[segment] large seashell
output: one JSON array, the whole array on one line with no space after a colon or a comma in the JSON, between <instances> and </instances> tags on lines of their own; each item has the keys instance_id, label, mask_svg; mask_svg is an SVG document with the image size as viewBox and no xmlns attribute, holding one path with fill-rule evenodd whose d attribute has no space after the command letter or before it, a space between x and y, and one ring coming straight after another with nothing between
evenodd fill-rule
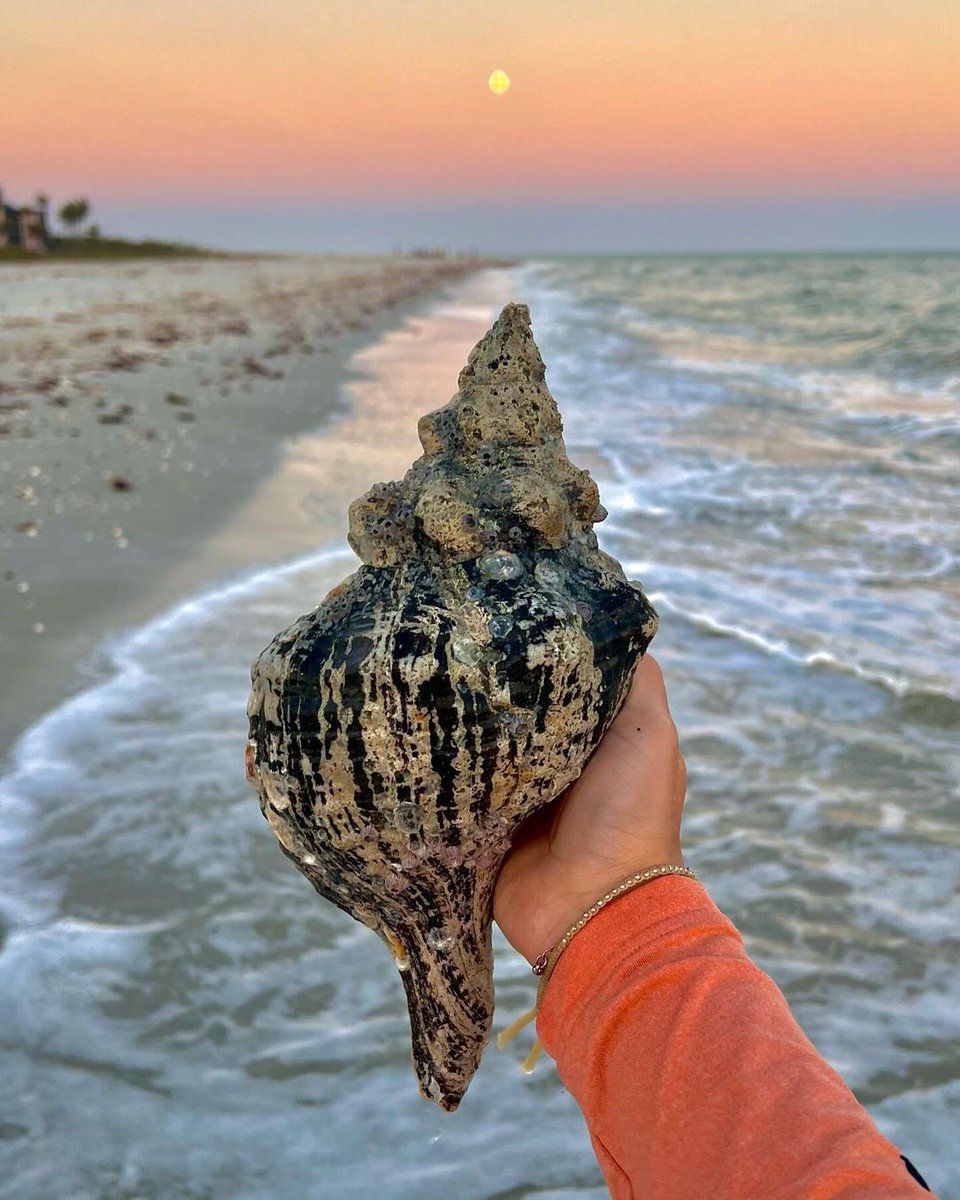
<instances>
[{"instance_id":1,"label":"large seashell","mask_svg":"<svg viewBox=\"0 0 960 1200\"><path fill-rule=\"evenodd\" d=\"M634 667L656 630L657 616L642 592L599 547L591 525L605 516L594 480L567 460L560 419L524 305L508 304L460 372L458 393L446 406L420 419L422 454L401 481L377 485L351 506L349 542L365 564L271 643L253 666L247 772L282 848L321 894L379 933L395 956L406 992L412 1029L414 1066L423 1095L449 1110L456 1108L477 1068L492 1020L491 903L498 869L520 822L575 780L625 697Z\"/></svg>"}]
</instances>

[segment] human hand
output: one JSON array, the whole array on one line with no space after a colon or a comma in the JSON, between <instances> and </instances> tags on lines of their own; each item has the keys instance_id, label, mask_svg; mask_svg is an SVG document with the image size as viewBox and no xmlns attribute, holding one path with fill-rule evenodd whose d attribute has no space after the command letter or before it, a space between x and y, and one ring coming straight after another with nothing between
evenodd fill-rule
<instances>
[{"instance_id":1,"label":"human hand","mask_svg":"<svg viewBox=\"0 0 960 1200\"><path fill-rule=\"evenodd\" d=\"M638 663L627 699L578 779L555 801L533 815L521 828L499 874L494 897L494 918L511 944L532 963L561 938L568 928L608 890L646 866L668 863L681 864L680 827L686 788L686 767L679 751L677 731L670 714L662 674L656 661L648 654Z\"/></svg>"}]
</instances>

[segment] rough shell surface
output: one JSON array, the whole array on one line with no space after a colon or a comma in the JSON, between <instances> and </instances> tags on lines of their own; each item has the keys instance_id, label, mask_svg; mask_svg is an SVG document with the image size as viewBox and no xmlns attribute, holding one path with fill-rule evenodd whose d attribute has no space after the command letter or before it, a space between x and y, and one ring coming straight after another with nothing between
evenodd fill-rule
<instances>
[{"instance_id":1,"label":"rough shell surface","mask_svg":"<svg viewBox=\"0 0 960 1200\"><path fill-rule=\"evenodd\" d=\"M657 617L642 591L598 545L592 524L605 516L594 480L567 459L560 420L524 304L509 304L469 357L453 400L418 423L423 452L401 481L379 484L351 506L349 541L364 565L269 645L253 666L247 772L282 848L319 892L381 935L401 972L411 1019L414 1067L424 1096L454 1110L478 1066L493 1016L491 905L496 875L518 824L575 780L625 697L634 667L656 630Z\"/></svg>"}]
</instances>

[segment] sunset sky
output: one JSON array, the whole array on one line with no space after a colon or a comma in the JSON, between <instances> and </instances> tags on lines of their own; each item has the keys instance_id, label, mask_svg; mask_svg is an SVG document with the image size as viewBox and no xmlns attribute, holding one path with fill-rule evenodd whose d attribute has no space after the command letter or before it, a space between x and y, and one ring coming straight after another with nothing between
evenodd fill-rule
<instances>
[{"instance_id":1,"label":"sunset sky","mask_svg":"<svg viewBox=\"0 0 960 1200\"><path fill-rule=\"evenodd\" d=\"M960 244L960 3L935 0L356 0L33 0L5 6L0 21L0 183L9 197L89 195L105 227L276 248L385 248L414 240L454 241L507 250L689 248L757 244ZM513 85L503 97L491 94L486 79L495 66L507 70Z\"/></svg>"}]
</instances>

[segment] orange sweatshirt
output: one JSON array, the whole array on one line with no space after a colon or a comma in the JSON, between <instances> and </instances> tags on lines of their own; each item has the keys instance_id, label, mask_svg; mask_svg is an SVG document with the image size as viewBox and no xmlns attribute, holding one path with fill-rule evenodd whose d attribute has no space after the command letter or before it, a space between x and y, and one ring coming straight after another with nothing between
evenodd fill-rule
<instances>
[{"instance_id":1,"label":"orange sweatshirt","mask_svg":"<svg viewBox=\"0 0 960 1200\"><path fill-rule=\"evenodd\" d=\"M748 958L740 934L695 880L674 876L657 880L624 895L591 919L564 950L547 985L538 1021L539 1036L585 1115L594 1148L614 1200L882 1200L931 1195L912 1175L899 1151L884 1138L838 1074L820 1056L795 1021L779 988Z\"/></svg>"}]
</instances>

